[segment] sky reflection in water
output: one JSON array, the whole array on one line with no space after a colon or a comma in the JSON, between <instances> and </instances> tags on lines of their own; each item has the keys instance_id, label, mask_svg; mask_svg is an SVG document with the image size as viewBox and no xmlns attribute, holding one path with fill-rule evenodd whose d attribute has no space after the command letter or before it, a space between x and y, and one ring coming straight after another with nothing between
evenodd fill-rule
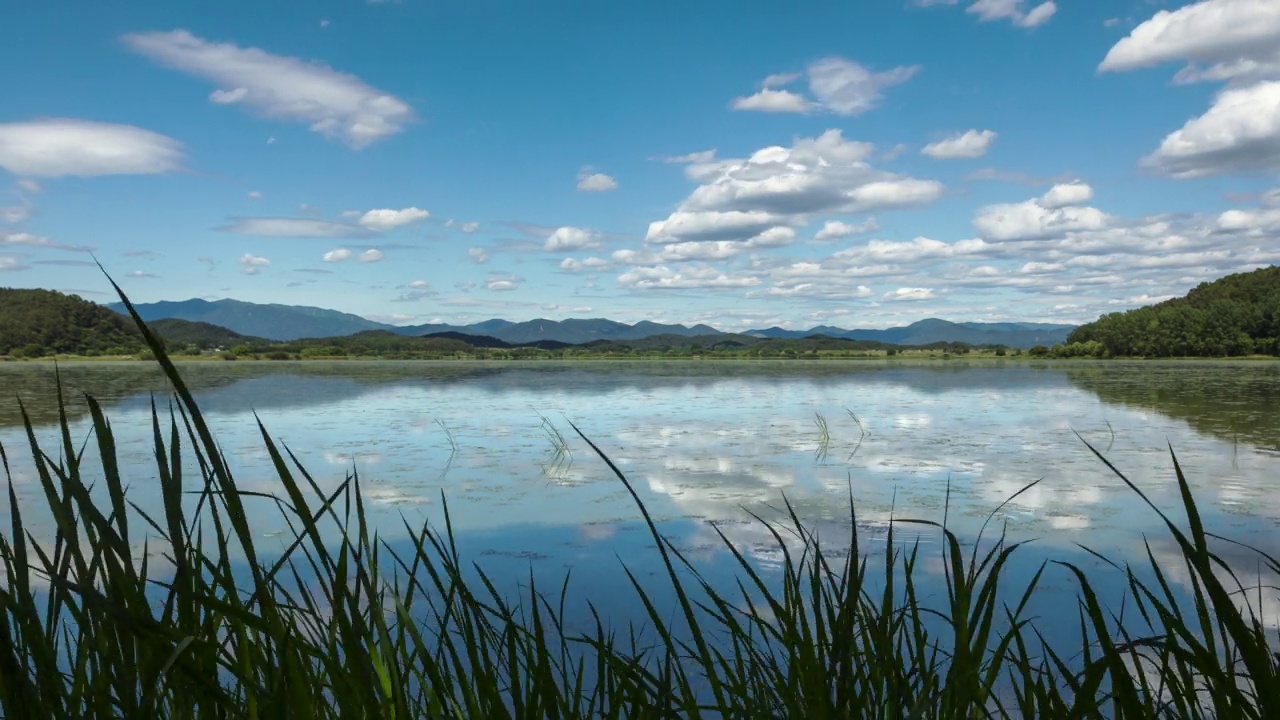
<instances>
[{"instance_id":1,"label":"sky reflection in water","mask_svg":"<svg viewBox=\"0 0 1280 720\"><path fill-rule=\"evenodd\" d=\"M794 362L528 365L345 363L191 365L184 370L239 482L246 490L281 492L253 419L255 409L274 438L288 445L326 490L337 486L353 466L359 473L373 522L385 539L404 538L402 516L413 526L441 519L443 491L463 550L499 575L539 569L554 580L569 567L594 597L628 594L617 584L601 580L623 560L645 574L657 572L656 556L627 492L570 428L574 423L624 470L665 530L707 568L725 568L728 557L707 521L716 521L733 543L767 567L779 558L771 534L745 511L779 523L784 492L803 520L839 546L848 543L850 491L865 542L880 535L890 516L943 520L969 538L998 505L1032 480L1041 484L1012 501L995 519L1015 540L1038 538L1019 574L1030 574L1043 556L1080 558L1079 542L1118 560L1140 560L1143 536L1152 538L1156 554L1174 558L1158 519L1090 453L1075 432L1098 448L1166 510L1179 507L1167 442L1193 482L1209 529L1280 554L1280 495L1277 486L1280 368L1269 364L1052 364L810 365ZM150 511L158 501L151 447L149 391L164 389L153 369L136 364L63 367L64 383L102 399L115 430L134 501ZM9 453L18 498L37 537L50 532L11 394L17 392L38 424L37 437L56 448L49 365L0 367L0 383L11 392L0 404L0 440ZM252 524L268 543L289 531L273 506L251 502ZM937 533L901 528L900 536L936 543ZM941 568L931 558L922 565L936 578ZM76 419L77 438L83 438L86 421Z\"/></svg>"}]
</instances>

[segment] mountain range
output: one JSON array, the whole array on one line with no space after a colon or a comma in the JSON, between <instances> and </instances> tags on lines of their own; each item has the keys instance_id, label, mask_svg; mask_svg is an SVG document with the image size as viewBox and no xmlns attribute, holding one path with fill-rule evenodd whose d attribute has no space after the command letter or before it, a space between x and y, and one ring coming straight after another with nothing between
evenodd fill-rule
<instances>
[{"instance_id":1,"label":"mountain range","mask_svg":"<svg viewBox=\"0 0 1280 720\"><path fill-rule=\"evenodd\" d=\"M343 336L371 330L383 330L410 336L435 335L447 333L489 337L514 345L544 342L579 344L600 340L636 340L659 335L673 335L686 337L730 334L704 324L690 326L642 321L633 325L601 318L556 320L538 319L521 322L493 319L467 325L430 324L403 326L383 324L349 313L314 307L256 303L227 299L213 301L195 299L134 304L140 315L148 322L173 318L219 326L240 334L282 341ZM956 323L931 317L906 326L883 329L846 329L821 325L802 332L777 327L745 331L744 335L785 339L820 335L856 340L872 340L901 345L924 345L937 342L959 342L975 345L994 344L1024 348L1061 343L1075 326L1040 323ZM117 303L106 306L121 314L125 308Z\"/></svg>"},{"instance_id":2,"label":"mountain range","mask_svg":"<svg viewBox=\"0 0 1280 720\"><path fill-rule=\"evenodd\" d=\"M848 330L827 326L818 326L806 331L792 331L774 327L763 330L752 330L744 334L776 338L799 338L819 335L856 340L871 340L898 345L924 345L936 342L959 342L975 345L1002 345L1019 348L1027 348L1037 345L1049 346L1064 342L1075 326L1071 325L1040 323L990 323L968 322L957 323L929 317L906 326L883 329L860 329Z\"/></svg>"}]
</instances>

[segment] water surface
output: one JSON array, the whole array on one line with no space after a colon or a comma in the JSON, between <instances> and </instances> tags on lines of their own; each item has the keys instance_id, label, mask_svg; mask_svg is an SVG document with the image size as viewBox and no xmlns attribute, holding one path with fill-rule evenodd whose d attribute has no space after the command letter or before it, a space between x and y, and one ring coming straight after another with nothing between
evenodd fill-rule
<instances>
[{"instance_id":1,"label":"water surface","mask_svg":"<svg viewBox=\"0 0 1280 720\"><path fill-rule=\"evenodd\" d=\"M708 523L716 522L735 545L767 568L779 557L768 528L749 520L748 511L774 523L783 520L783 494L804 521L838 543L848 542L851 493L859 526L868 538L879 537L891 516L945 521L970 540L996 507L1033 480L1040 483L1008 503L993 521L1014 539L1037 539L1025 563L1029 573L1043 557L1079 557L1081 543L1118 560L1140 560L1145 537L1163 560L1175 557L1160 521L1084 445L1090 442L1165 509L1179 508L1169 445L1191 480L1209 529L1280 555L1280 365L1261 363L810 363L792 362L531 363L201 363L181 366L242 488L281 493L253 415L329 490L358 471L374 524L385 539L404 538L403 523L439 522L445 496L462 548L500 573L576 571L585 594L620 594L606 569L626 563L656 573L655 554L627 490L570 427L575 424L624 471L665 531L705 567L724 569L728 556ZM89 392L102 402L112 422L134 501L150 512L158 501L151 441L151 402L168 407L159 371L143 363L63 365L76 443L88 435L84 404L73 393ZM0 441L8 452L16 493L35 536L50 533L14 395L23 401L41 442L58 447L52 366L41 364L0 365ZM252 524L267 545L288 531L278 511L268 502L249 502ZM936 533L916 531L923 543L936 543Z\"/></svg>"}]
</instances>

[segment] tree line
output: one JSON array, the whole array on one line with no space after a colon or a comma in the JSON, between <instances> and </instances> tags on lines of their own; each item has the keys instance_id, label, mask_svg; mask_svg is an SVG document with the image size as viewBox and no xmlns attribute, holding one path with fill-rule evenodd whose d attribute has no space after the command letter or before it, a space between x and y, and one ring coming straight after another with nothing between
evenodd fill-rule
<instances>
[{"instance_id":1,"label":"tree line","mask_svg":"<svg viewBox=\"0 0 1280 720\"><path fill-rule=\"evenodd\" d=\"M1253 354L1280 355L1280 266L1271 266L1250 272L1235 274L1199 285L1185 296L1123 312L1110 313L1073 331L1065 344L1052 348L1049 354L1061 357L1081 356L1110 357L1232 357Z\"/></svg>"}]
</instances>

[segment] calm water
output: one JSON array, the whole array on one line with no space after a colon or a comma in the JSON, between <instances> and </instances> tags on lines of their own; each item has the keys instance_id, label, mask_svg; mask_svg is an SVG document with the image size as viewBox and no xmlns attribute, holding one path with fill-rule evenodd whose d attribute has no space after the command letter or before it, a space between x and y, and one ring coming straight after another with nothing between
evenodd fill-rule
<instances>
[{"instance_id":1,"label":"calm water","mask_svg":"<svg viewBox=\"0 0 1280 720\"><path fill-rule=\"evenodd\" d=\"M252 413L329 489L356 468L375 522L385 538L404 537L402 517L414 525L441 518L443 491L463 550L498 574L573 572L585 596L617 595L619 562L654 573L655 552L623 487L569 426L574 423L620 466L667 533L715 574L726 570L728 557L706 521L716 521L734 543L766 567L777 558L768 529L747 520L746 510L777 522L784 493L807 523L843 544L850 529L848 495L853 494L860 529L874 539L891 516L943 520L969 538L999 504L1030 481L1042 480L996 516L1014 539L1038 539L1020 567L1033 568L1043 556L1080 559L1079 542L1119 560L1139 560L1145 535L1159 555L1173 558L1160 521L1087 450L1077 431L1164 507L1176 511L1178 502L1168 447L1171 443L1196 490L1206 524L1214 531L1280 555L1280 364L968 364L958 362L929 364L681 363L624 364L202 363L183 369L242 487L263 492L279 492ZM150 423L151 392L164 408L164 386L155 368L140 364L62 366L65 386L99 397L113 423L134 501L148 511L157 506ZM0 441L8 452L17 495L36 537L49 532L14 396L21 397L49 449L58 447L51 365L0 365ZM288 531L273 505L251 501L252 523L268 545ZM84 403L72 398L76 443L87 436Z\"/></svg>"}]
</instances>

